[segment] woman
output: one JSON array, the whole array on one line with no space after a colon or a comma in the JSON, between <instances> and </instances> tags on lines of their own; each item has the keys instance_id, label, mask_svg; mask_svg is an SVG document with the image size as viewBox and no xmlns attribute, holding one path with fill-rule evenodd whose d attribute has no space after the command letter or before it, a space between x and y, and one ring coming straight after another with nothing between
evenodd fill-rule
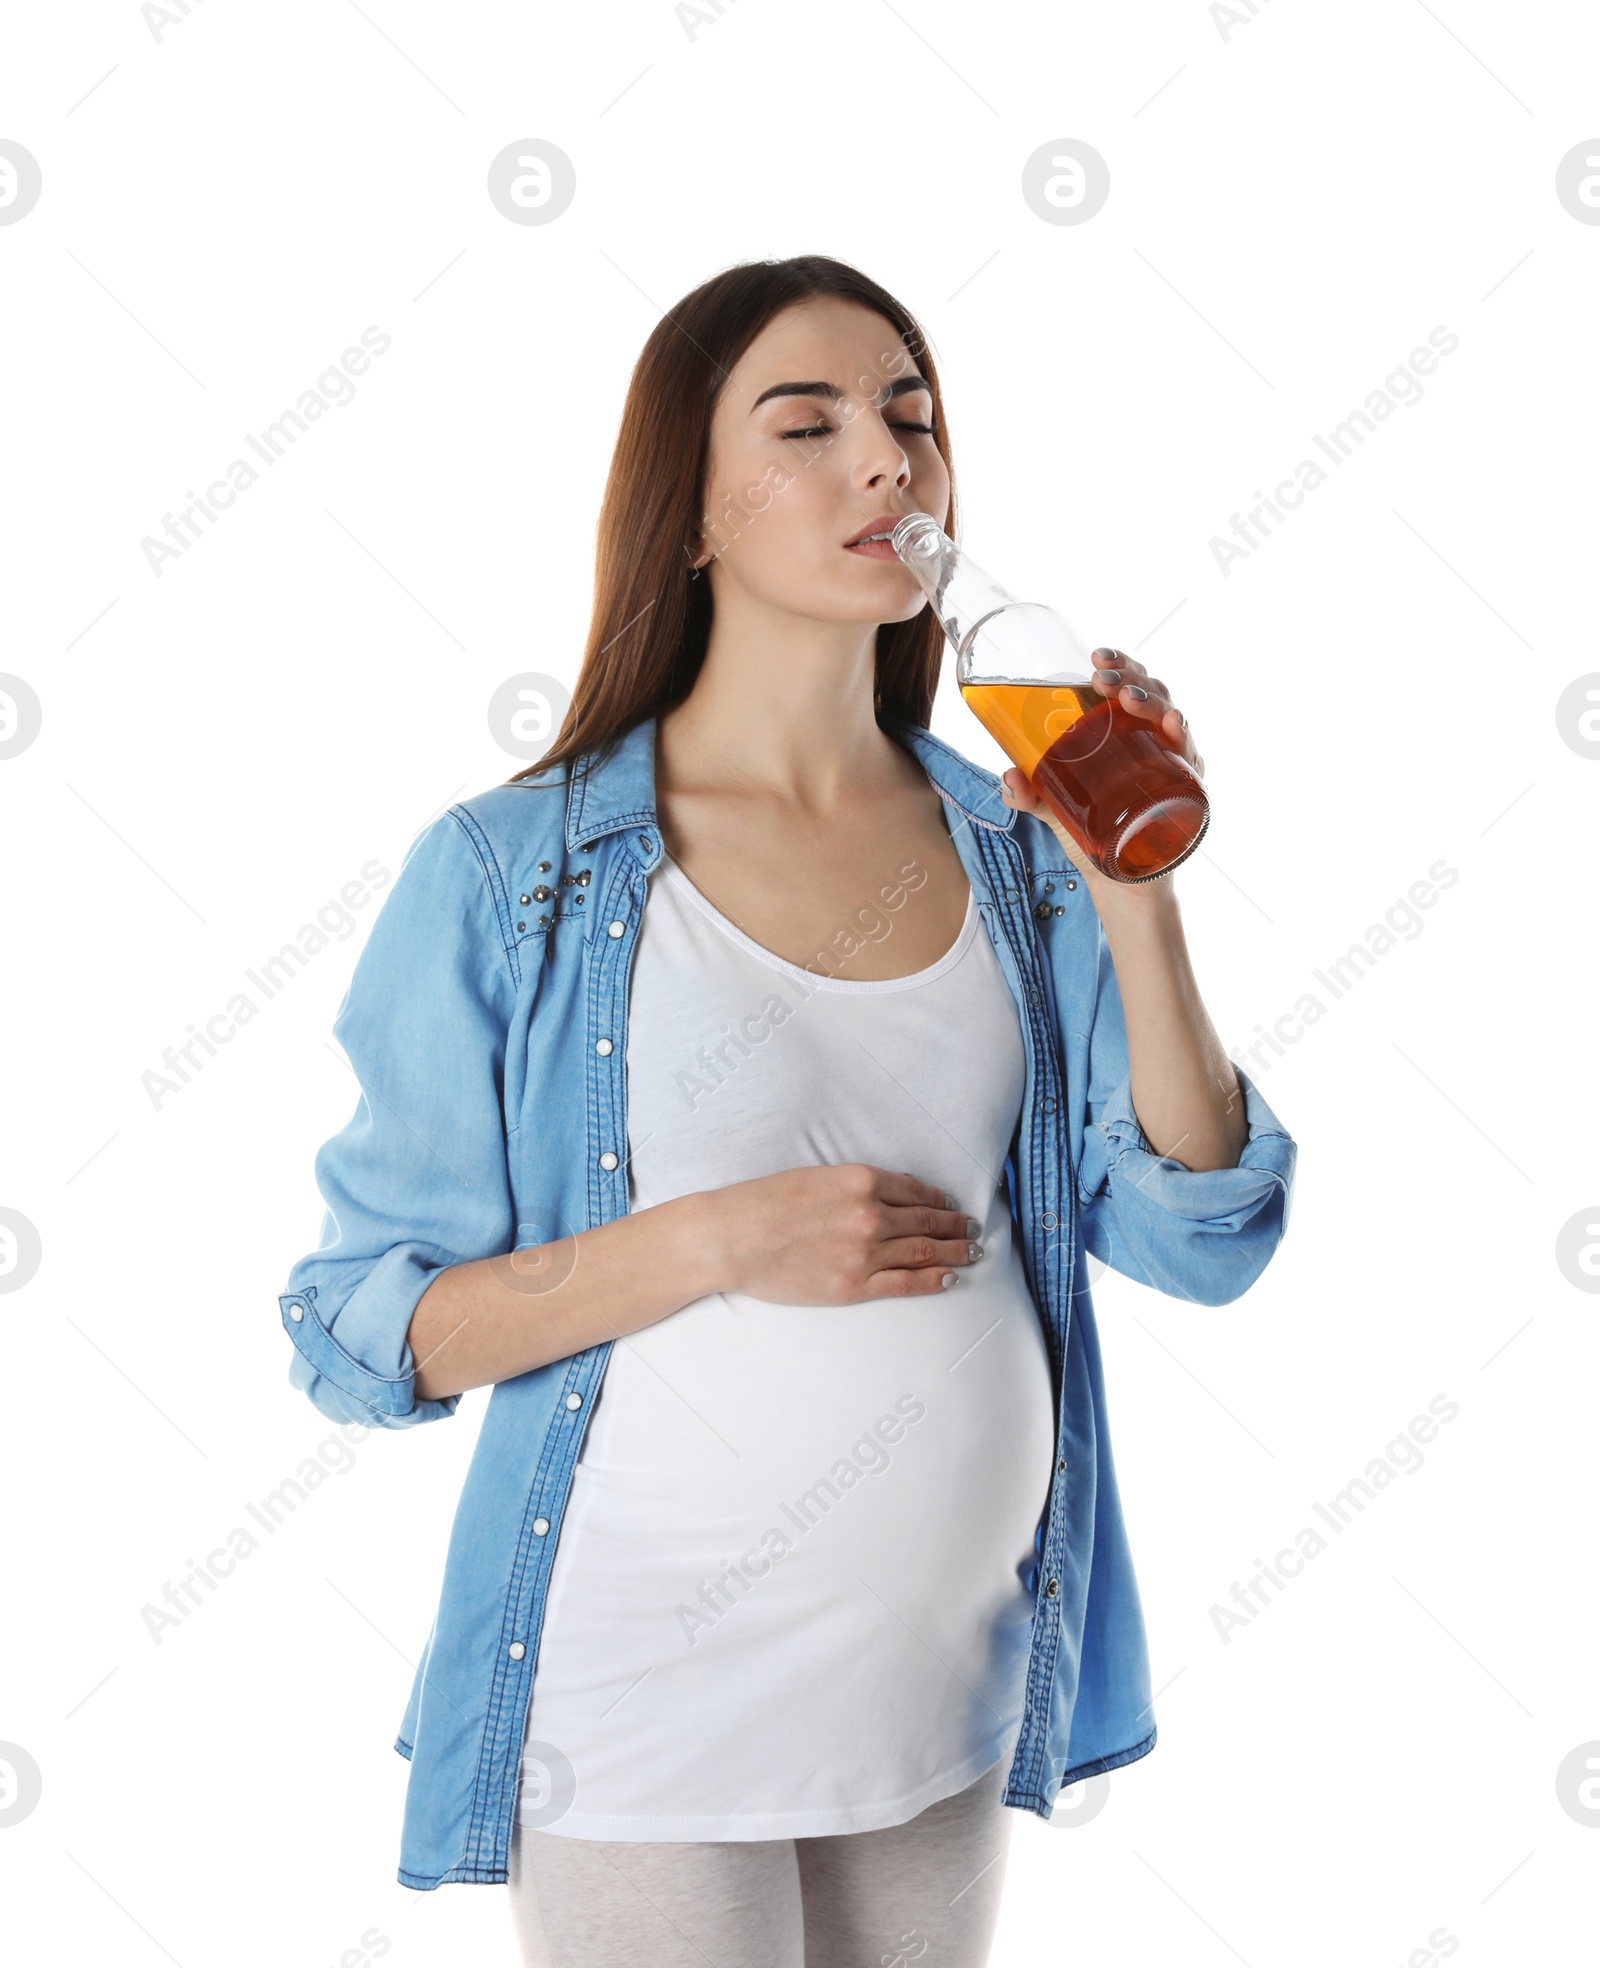
<instances>
[{"instance_id":1,"label":"woman","mask_svg":"<svg viewBox=\"0 0 1600 1968\"><path fill-rule=\"evenodd\" d=\"M296 1383L334 1419L398 1429L451 1414L465 1389L494 1385L453 1528L439 1609L397 1746L411 1760L400 1880L506 1883L527 1962L823 1964L987 1960L1013 1807L1047 1816L1060 1787L1144 1756L1156 1740L1138 1595L1118 1504L1084 1251L1174 1296L1218 1305L1249 1287L1284 1232L1295 1145L1222 1049L1194 985L1171 879L1128 888L1098 877L1013 768L998 781L928 732L943 634L882 535L907 511L953 523L949 455L935 370L907 310L855 269L810 257L733 267L696 290L651 335L633 377L599 528L595 615L570 714L540 766L451 810L417 838L359 962L336 1028L363 1087L356 1115L317 1158L329 1218L282 1300ZM1184 718L1138 662L1101 650L1096 682L1197 763Z\"/></svg>"}]
</instances>

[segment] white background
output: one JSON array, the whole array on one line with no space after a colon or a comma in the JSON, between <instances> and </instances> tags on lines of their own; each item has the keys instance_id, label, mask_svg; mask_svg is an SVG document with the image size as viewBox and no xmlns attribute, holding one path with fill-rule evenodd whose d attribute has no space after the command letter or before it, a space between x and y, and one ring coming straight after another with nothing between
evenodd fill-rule
<instances>
[{"instance_id":1,"label":"white background","mask_svg":"<svg viewBox=\"0 0 1600 1968\"><path fill-rule=\"evenodd\" d=\"M1224 30L1200 0L1097 9L743 0L691 34L666 0L579 9L207 0L156 36L131 0L11 12L3 30L0 131L40 160L44 196L0 241L6 351L4 656L44 705L39 741L0 765L9 966L1 1203L38 1226L43 1264L0 1308L6 1399L0 1728L44 1773L39 1807L0 1834L10 1960L329 1965L378 1933L395 1968L516 1961L503 1889L395 1884L405 1764L390 1748L435 1601L448 1526L485 1397L467 1396L453 1425L377 1436L159 1646L140 1611L326 1439L331 1427L291 1390L276 1293L321 1223L311 1158L356 1098L328 1033L372 908L181 1093L154 1107L140 1079L372 858L391 870L434 812L518 769L488 732L488 697L519 670L573 677L586 626L594 519L630 365L663 308L730 261L821 250L862 265L919 314L942 370L968 547L990 571L1166 677L1200 738L1216 819L1179 881L1205 996L1226 1042L1246 1045L1441 857L1460 873L1423 922L1257 1080L1302 1147L1290 1235L1245 1300L1209 1311L1107 1277L1098 1290L1118 1464L1150 1630L1160 1742L1077 1830L1018 1815L995 1963L1419 1963L1442 1928L1460 1964L1577 1960L1590 1939L1599 1830L1561 1808L1557 1766L1599 1733L1593 1408L1600 1304L1557 1268L1557 1232L1600 1197L1592 1146L1592 829L1600 766L1562 741L1556 699L1600 663L1591 619L1599 232L1561 207L1556 164L1595 133L1600 26L1587 8L1276 0ZM139 547L373 324L393 343L338 408L159 579ZM1440 325L1460 346L1271 539L1222 574L1209 545ZM1460 1415L1270 1608L1223 1643L1210 1612L1440 1394ZM572 157L578 195L550 226L511 225L485 195L489 159L531 136ZM1108 160L1110 200L1084 225L1045 224L1020 195L1024 160L1067 136ZM984 764L1004 763L945 679L934 726Z\"/></svg>"}]
</instances>

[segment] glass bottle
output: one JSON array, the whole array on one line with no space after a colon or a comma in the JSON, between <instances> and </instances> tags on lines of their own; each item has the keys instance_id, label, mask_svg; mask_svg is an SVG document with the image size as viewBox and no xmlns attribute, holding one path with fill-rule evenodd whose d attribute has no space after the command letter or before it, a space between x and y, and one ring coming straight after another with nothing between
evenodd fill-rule
<instances>
[{"instance_id":1,"label":"glass bottle","mask_svg":"<svg viewBox=\"0 0 1600 1968\"><path fill-rule=\"evenodd\" d=\"M1061 615L1045 604L1017 600L949 539L930 514L918 513L902 517L889 536L893 549L927 594L957 657L957 682L965 702L1026 777L1099 872L1120 883L1154 881L1178 866L1198 846L1209 825L1209 801L1200 776L1151 721L1137 717L1093 688L1093 657Z\"/></svg>"}]
</instances>

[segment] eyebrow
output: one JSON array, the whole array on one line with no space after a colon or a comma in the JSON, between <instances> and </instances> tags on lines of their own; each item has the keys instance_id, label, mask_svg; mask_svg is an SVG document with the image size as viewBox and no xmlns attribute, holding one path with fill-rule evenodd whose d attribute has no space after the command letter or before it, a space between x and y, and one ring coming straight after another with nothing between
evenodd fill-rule
<instances>
[{"instance_id":1,"label":"eyebrow","mask_svg":"<svg viewBox=\"0 0 1600 1968\"><path fill-rule=\"evenodd\" d=\"M751 413L764 402L782 396L797 396L829 399L836 402L843 398L845 392L832 383L821 381L776 383L762 392L751 406ZM919 374L898 379L889 385L886 401L910 392L925 391L931 395L931 384Z\"/></svg>"}]
</instances>

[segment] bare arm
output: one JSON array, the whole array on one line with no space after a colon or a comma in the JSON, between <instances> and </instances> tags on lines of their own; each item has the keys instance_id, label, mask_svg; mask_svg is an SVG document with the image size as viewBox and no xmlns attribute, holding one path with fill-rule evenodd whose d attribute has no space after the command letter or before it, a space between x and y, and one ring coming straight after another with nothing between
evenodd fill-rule
<instances>
[{"instance_id":1,"label":"bare arm","mask_svg":"<svg viewBox=\"0 0 1600 1968\"><path fill-rule=\"evenodd\" d=\"M1241 1087L1203 1003L1192 969L1171 876L1140 885L1114 882L1101 875L1015 765L1002 776L1006 802L1047 822L1081 873L1099 914L1114 964L1125 1017L1134 1111L1152 1149L1197 1171L1236 1167L1250 1134ZM1204 769L1183 716L1171 704L1165 685L1120 651L1096 650L1095 685L1128 712L1157 724L1168 743L1200 771Z\"/></svg>"},{"instance_id":2,"label":"bare arm","mask_svg":"<svg viewBox=\"0 0 1600 1968\"><path fill-rule=\"evenodd\" d=\"M1100 916L1114 964L1124 1013L1135 1115L1153 1150L1197 1171L1236 1167L1250 1132L1237 1076L1206 1010L1191 965L1172 879L1137 885L1114 883L1095 871L1041 801L1036 809L1057 833L1082 872ZM1007 798L1026 811L1031 786L1018 794L1011 779L1023 777L1014 767L1006 777Z\"/></svg>"},{"instance_id":3,"label":"bare arm","mask_svg":"<svg viewBox=\"0 0 1600 1968\"><path fill-rule=\"evenodd\" d=\"M1169 879L1131 888L1094 878L1114 895L1095 897L1117 974L1127 1032L1133 1107L1150 1147L1196 1171L1236 1167L1250 1131L1237 1077L1206 1010L1192 971L1175 892Z\"/></svg>"},{"instance_id":4,"label":"bare arm","mask_svg":"<svg viewBox=\"0 0 1600 1968\"><path fill-rule=\"evenodd\" d=\"M418 1398L435 1400L518 1375L651 1325L708 1293L735 1290L781 1304L845 1304L868 1298L935 1292L983 1255L974 1220L945 1206L942 1192L906 1174L859 1164L794 1169L655 1205L546 1245L454 1265L438 1273L414 1309L408 1332Z\"/></svg>"},{"instance_id":5,"label":"bare arm","mask_svg":"<svg viewBox=\"0 0 1600 1968\"><path fill-rule=\"evenodd\" d=\"M701 1196L691 1195L548 1244L456 1265L439 1272L417 1305L407 1334L414 1358L416 1398L436 1399L511 1377L655 1323L715 1287L715 1270L700 1221Z\"/></svg>"}]
</instances>

